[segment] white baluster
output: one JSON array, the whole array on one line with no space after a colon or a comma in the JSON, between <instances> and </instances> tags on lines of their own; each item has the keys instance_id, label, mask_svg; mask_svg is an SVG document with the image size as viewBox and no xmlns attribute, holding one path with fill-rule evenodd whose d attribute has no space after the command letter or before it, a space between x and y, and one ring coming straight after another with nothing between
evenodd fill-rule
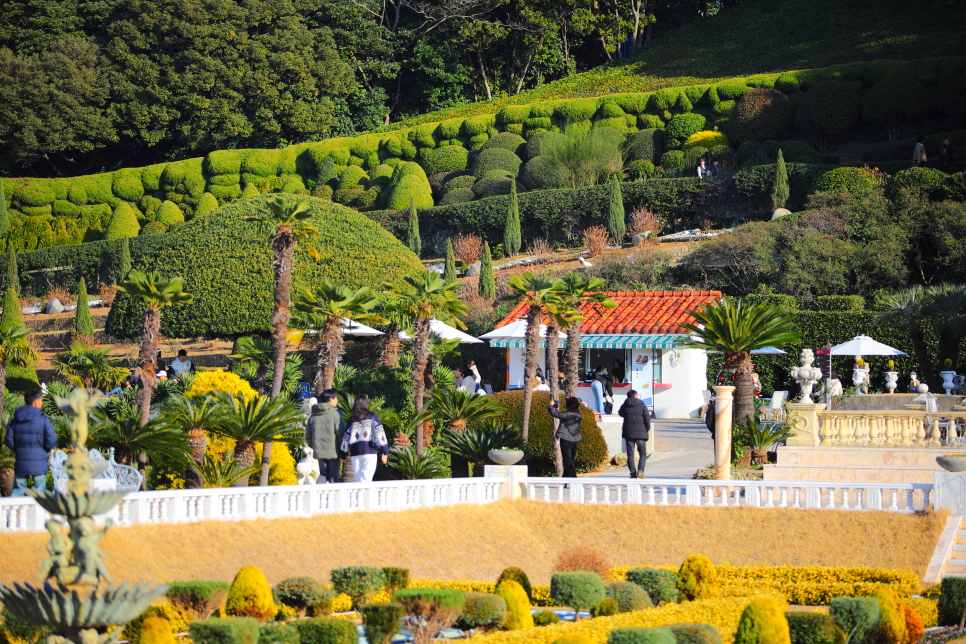
<instances>
[{"instance_id":1,"label":"white baluster","mask_svg":"<svg viewBox=\"0 0 966 644\"><path fill-rule=\"evenodd\" d=\"M801 509L801 488L796 486L793 490L793 503L792 507L796 509Z\"/></svg>"},{"instance_id":2,"label":"white baluster","mask_svg":"<svg viewBox=\"0 0 966 644\"><path fill-rule=\"evenodd\" d=\"M898 501L898 489L890 489L890 504L889 511L898 511L897 501Z\"/></svg>"},{"instance_id":3,"label":"white baluster","mask_svg":"<svg viewBox=\"0 0 966 644\"><path fill-rule=\"evenodd\" d=\"M662 492L662 499L661 506L668 506L669 504L668 486L665 485L661 487Z\"/></svg>"},{"instance_id":4,"label":"white baluster","mask_svg":"<svg viewBox=\"0 0 966 644\"><path fill-rule=\"evenodd\" d=\"M860 511L864 509L863 507L863 503L864 489L860 488L855 489L856 496L856 500L855 509Z\"/></svg>"},{"instance_id":5,"label":"white baluster","mask_svg":"<svg viewBox=\"0 0 966 644\"><path fill-rule=\"evenodd\" d=\"M834 488L828 488L828 503L825 509L835 509Z\"/></svg>"},{"instance_id":6,"label":"white baluster","mask_svg":"<svg viewBox=\"0 0 966 644\"><path fill-rule=\"evenodd\" d=\"M787 488L783 487L780 490L780 497L779 508L787 508L788 506L787 492Z\"/></svg>"}]
</instances>

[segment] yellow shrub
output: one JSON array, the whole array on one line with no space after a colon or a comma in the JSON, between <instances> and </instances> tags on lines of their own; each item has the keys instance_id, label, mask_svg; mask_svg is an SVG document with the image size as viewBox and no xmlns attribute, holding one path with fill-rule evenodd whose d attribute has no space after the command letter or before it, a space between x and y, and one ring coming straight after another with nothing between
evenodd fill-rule
<instances>
[{"instance_id":1,"label":"yellow shrub","mask_svg":"<svg viewBox=\"0 0 966 644\"><path fill-rule=\"evenodd\" d=\"M592 644L590 638L582 634L574 634L572 635L565 635L554 642L553 644Z\"/></svg>"},{"instance_id":2,"label":"yellow shrub","mask_svg":"<svg viewBox=\"0 0 966 644\"><path fill-rule=\"evenodd\" d=\"M295 470L296 462L285 443L275 442L272 449L269 476L269 485L297 485L297 474ZM256 460L254 465L259 471L252 475L253 480L257 483L262 462L261 458L263 443L255 443Z\"/></svg>"},{"instance_id":3,"label":"yellow shrub","mask_svg":"<svg viewBox=\"0 0 966 644\"><path fill-rule=\"evenodd\" d=\"M263 622L272 618L277 611L273 598L271 588L264 574L258 567L248 566L242 568L236 575L229 589L226 605L226 612L230 615L244 617L252 617Z\"/></svg>"},{"instance_id":4,"label":"yellow shrub","mask_svg":"<svg viewBox=\"0 0 966 644\"><path fill-rule=\"evenodd\" d=\"M774 599L765 597L757 597L752 600L743 612L738 625L735 637L735 644L791 644L788 622L784 614L784 606Z\"/></svg>"},{"instance_id":5,"label":"yellow shrub","mask_svg":"<svg viewBox=\"0 0 966 644\"><path fill-rule=\"evenodd\" d=\"M922 597L903 600L904 602L917 612L926 628L933 627L938 625L938 599Z\"/></svg>"},{"instance_id":6,"label":"yellow shrub","mask_svg":"<svg viewBox=\"0 0 966 644\"><path fill-rule=\"evenodd\" d=\"M880 624L873 635L872 641L878 644L906 644L907 636L905 614L901 607L898 596L891 588L881 588L875 592L874 596L879 605L881 616Z\"/></svg>"},{"instance_id":7,"label":"yellow shrub","mask_svg":"<svg viewBox=\"0 0 966 644\"><path fill-rule=\"evenodd\" d=\"M685 598L689 600L712 598L720 596L720 588L717 580L715 568L708 557L701 555L690 555L683 562L678 572L678 589Z\"/></svg>"},{"instance_id":8,"label":"yellow shrub","mask_svg":"<svg viewBox=\"0 0 966 644\"><path fill-rule=\"evenodd\" d=\"M519 583L513 580L506 579L497 586L494 593L505 600L507 608L507 616L505 624L505 628L509 630L534 628L534 624L529 600L525 591Z\"/></svg>"},{"instance_id":9,"label":"yellow shrub","mask_svg":"<svg viewBox=\"0 0 966 644\"><path fill-rule=\"evenodd\" d=\"M224 391L234 395L241 392L247 402L258 394L247 382L232 372L217 369L209 371L202 371L196 374L190 388L185 395L191 397L201 396L216 391Z\"/></svg>"},{"instance_id":10,"label":"yellow shrub","mask_svg":"<svg viewBox=\"0 0 966 644\"><path fill-rule=\"evenodd\" d=\"M125 625L121 637L131 642L138 641L145 621L149 618L160 617L167 621L172 634L186 632L190 623L197 620L199 616L196 611L170 603L163 598L159 602L148 607L141 615Z\"/></svg>"},{"instance_id":11,"label":"yellow shrub","mask_svg":"<svg viewBox=\"0 0 966 644\"><path fill-rule=\"evenodd\" d=\"M462 580L420 579L413 579L409 587L447 589L452 589L464 592L474 592L493 593L495 589L495 583L486 581ZM531 585L532 606L555 606L556 604L550 596L550 584L535 584Z\"/></svg>"},{"instance_id":12,"label":"yellow shrub","mask_svg":"<svg viewBox=\"0 0 966 644\"><path fill-rule=\"evenodd\" d=\"M731 147L731 143L725 134L716 129L711 131L701 131L694 134L687 138L683 147L686 149L697 147L702 147L709 150L714 147L723 146Z\"/></svg>"},{"instance_id":13,"label":"yellow shrub","mask_svg":"<svg viewBox=\"0 0 966 644\"><path fill-rule=\"evenodd\" d=\"M172 630L170 622L162 617L148 617L143 623L137 643L140 644L175 644L176 639Z\"/></svg>"}]
</instances>

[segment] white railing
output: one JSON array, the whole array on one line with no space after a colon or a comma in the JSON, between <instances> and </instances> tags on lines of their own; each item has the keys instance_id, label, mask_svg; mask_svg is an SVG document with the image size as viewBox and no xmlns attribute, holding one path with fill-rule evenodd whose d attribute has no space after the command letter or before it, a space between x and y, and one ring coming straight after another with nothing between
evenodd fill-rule
<instances>
[{"instance_id":1,"label":"white railing","mask_svg":"<svg viewBox=\"0 0 966 644\"><path fill-rule=\"evenodd\" d=\"M477 504L493 502L500 497L500 487L505 481L501 478L473 478L469 479L442 479L323 485L201 489L197 490L164 490L130 493L106 516L121 526L149 523L178 523L208 520L234 520L287 517L306 517L320 514L374 511L394 511L468 503ZM44 530L44 524L51 516L30 498L0 498L0 532Z\"/></svg>"},{"instance_id":2,"label":"white railing","mask_svg":"<svg viewBox=\"0 0 966 644\"><path fill-rule=\"evenodd\" d=\"M931 502L932 484L884 483L880 484L820 482L726 481L680 479L642 479L618 480L607 478L586 478L570 479L529 477L524 481L525 498L534 501L592 504L670 506L695 506L857 510L879 510L907 513L924 510Z\"/></svg>"},{"instance_id":3,"label":"white railing","mask_svg":"<svg viewBox=\"0 0 966 644\"><path fill-rule=\"evenodd\" d=\"M862 410L858 411L840 410L820 410L816 413L821 421L821 447L836 447L851 446L939 448L945 445L956 445L962 442L961 432L966 423L966 411L932 412L909 410Z\"/></svg>"}]
</instances>

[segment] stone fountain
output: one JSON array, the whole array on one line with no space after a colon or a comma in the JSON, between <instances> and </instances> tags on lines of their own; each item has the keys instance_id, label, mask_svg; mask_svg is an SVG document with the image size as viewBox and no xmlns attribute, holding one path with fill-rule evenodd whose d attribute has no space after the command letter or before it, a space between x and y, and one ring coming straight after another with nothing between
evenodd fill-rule
<instances>
[{"instance_id":1,"label":"stone fountain","mask_svg":"<svg viewBox=\"0 0 966 644\"><path fill-rule=\"evenodd\" d=\"M151 587L143 582L130 587L126 581L118 587L110 577L99 549L99 540L111 525L110 519L99 529L93 517L109 511L125 496L126 492L93 493L89 488L89 481L99 473L98 468L88 457L86 445L88 434L88 411L93 405L84 389L75 389L70 398L56 398L60 410L71 416L71 436L74 449L64 468L69 477L68 492L27 490L39 505L52 514L64 517L67 525L52 519L45 524L51 538L46 548L49 555L42 565L37 578L43 582L41 586L15 583L12 587L0 584L0 602L17 617L32 624L52 627L45 644L109 644L118 641L123 625L137 617L158 597L166 591L166 586Z\"/></svg>"}]
</instances>

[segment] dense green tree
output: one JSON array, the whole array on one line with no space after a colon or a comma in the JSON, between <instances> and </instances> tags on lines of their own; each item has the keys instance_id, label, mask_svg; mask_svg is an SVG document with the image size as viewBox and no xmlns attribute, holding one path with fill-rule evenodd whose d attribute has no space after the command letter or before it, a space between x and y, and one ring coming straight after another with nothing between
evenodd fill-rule
<instances>
[{"instance_id":1,"label":"dense green tree","mask_svg":"<svg viewBox=\"0 0 966 644\"><path fill-rule=\"evenodd\" d=\"M407 246L418 258L421 254L421 237L419 227L419 221L418 212L415 204L414 199L410 199L407 223Z\"/></svg>"},{"instance_id":2,"label":"dense green tree","mask_svg":"<svg viewBox=\"0 0 966 644\"><path fill-rule=\"evenodd\" d=\"M128 273L130 273L132 266L130 248L130 242L128 237L123 237L121 240L120 254L118 264L117 274L115 277L115 282L120 282L127 278Z\"/></svg>"},{"instance_id":3,"label":"dense green tree","mask_svg":"<svg viewBox=\"0 0 966 644\"><path fill-rule=\"evenodd\" d=\"M2 180L0 180L0 235L4 235L8 232L10 225L9 216L7 210L7 203Z\"/></svg>"},{"instance_id":4,"label":"dense green tree","mask_svg":"<svg viewBox=\"0 0 966 644\"><path fill-rule=\"evenodd\" d=\"M773 211L780 208L784 208L789 196L788 174L781 149L779 148L776 165L775 176L771 194L772 206Z\"/></svg>"},{"instance_id":5,"label":"dense green tree","mask_svg":"<svg viewBox=\"0 0 966 644\"><path fill-rule=\"evenodd\" d=\"M504 249L507 257L511 257L519 253L522 245L519 206L516 187L516 181L511 181L511 191L504 231Z\"/></svg>"},{"instance_id":6,"label":"dense green tree","mask_svg":"<svg viewBox=\"0 0 966 644\"><path fill-rule=\"evenodd\" d=\"M444 274L444 280L448 283L455 283L457 280L457 276L454 253L451 239L447 239L447 243L445 259Z\"/></svg>"},{"instance_id":7,"label":"dense green tree","mask_svg":"<svg viewBox=\"0 0 966 644\"><path fill-rule=\"evenodd\" d=\"M5 288L12 288L19 296L21 285L20 285L17 258L12 245L8 244L8 252Z\"/></svg>"},{"instance_id":8,"label":"dense green tree","mask_svg":"<svg viewBox=\"0 0 966 644\"><path fill-rule=\"evenodd\" d=\"M85 278L81 277L78 288L77 305L74 322L74 332L75 336L94 337L94 323L89 309L86 282Z\"/></svg>"},{"instance_id":9,"label":"dense green tree","mask_svg":"<svg viewBox=\"0 0 966 644\"><path fill-rule=\"evenodd\" d=\"M610 186L609 215L608 220L608 231L616 243L620 244L626 233L625 213L620 183L615 175L611 177Z\"/></svg>"},{"instance_id":10,"label":"dense green tree","mask_svg":"<svg viewBox=\"0 0 966 644\"><path fill-rule=\"evenodd\" d=\"M490 300L496 297L496 288L494 270L491 251L488 242L485 241L480 270L478 288L478 293L480 297Z\"/></svg>"}]
</instances>

